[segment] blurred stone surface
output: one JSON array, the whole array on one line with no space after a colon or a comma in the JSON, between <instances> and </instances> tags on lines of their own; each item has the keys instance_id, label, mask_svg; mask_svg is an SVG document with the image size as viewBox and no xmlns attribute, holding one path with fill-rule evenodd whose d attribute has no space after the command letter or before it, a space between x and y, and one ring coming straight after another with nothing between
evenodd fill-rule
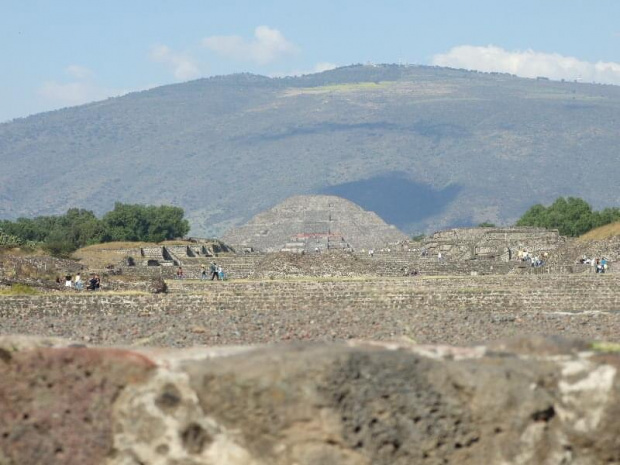
<instances>
[{"instance_id":1,"label":"blurred stone surface","mask_svg":"<svg viewBox=\"0 0 620 465\"><path fill-rule=\"evenodd\" d=\"M51 340L39 341L8 336L0 338L0 464L106 464L321 465L482 464L595 464L620 462L620 382L617 378L620 356L611 344L605 353L580 340L522 338L480 346L462 347L419 345L409 342L375 342L353 341L347 344L306 344L242 347L132 350L82 347Z\"/></svg>"}]
</instances>

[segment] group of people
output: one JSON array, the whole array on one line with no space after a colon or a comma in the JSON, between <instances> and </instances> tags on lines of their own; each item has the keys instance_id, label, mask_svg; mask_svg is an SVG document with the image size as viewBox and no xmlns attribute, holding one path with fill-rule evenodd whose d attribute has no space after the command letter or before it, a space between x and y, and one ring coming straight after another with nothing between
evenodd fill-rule
<instances>
[{"instance_id":1,"label":"group of people","mask_svg":"<svg viewBox=\"0 0 620 465\"><path fill-rule=\"evenodd\" d=\"M540 267L544 265L546 260L548 256L548 252L543 252L542 256L538 255L534 255L526 250L517 250L517 260L529 263L531 267Z\"/></svg>"},{"instance_id":2,"label":"group of people","mask_svg":"<svg viewBox=\"0 0 620 465\"><path fill-rule=\"evenodd\" d=\"M207 268L203 265L201 266L200 279L205 280L209 278L212 280L225 280L225 275L221 266L218 265L214 262L212 262L209 267L209 271L207 273ZM176 279L185 279L185 274L182 267L180 265L176 272Z\"/></svg>"},{"instance_id":3,"label":"group of people","mask_svg":"<svg viewBox=\"0 0 620 465\"><path fill-rule=\"evenodd\" d=\"M605 273L608 269L609 266L608 261L605 257L601 258L589 258L588 259L586 255L582 255L584 256L578 261L582 264L589 265L593 267L595 273Z\"/></svg>"},{"instance_id":4,"label":"group of people","mask_svg":"<svg viewBox=\"0 0 620 465\"><path fill-rule=\"evenodd\" d=\"M66 288L72 288L81 291L84 289L84 281L83 281L80 273L77 273L74 277L70 275L66 275L64 279L64 284ZM98 274L91 274L91 276L86 287L86 290L91 290L93 291L100 290L101 286L101 280ZM61 277L57 277L55 281L59 284L63 283Z\"/></svg>"},{"instance_id":5,"label":"group of people","mask_svg":"<svg viewBox=\"0 0 620 465\"><path fill-rule=\"evenodd\" d=\"M207 273L207 269L203 264L201 267L200 277L203 281L209 278L212 280L224 280L225 276L222 267L218 265L214 262L212 262L209 267L209 271ZM185 274L182 267L180 265L176 272L176 279L185 279Z\"/></svg>"},{"instance_id":6,"label":"group of people","mask_svg":"<svg viewBox=\"0 0 620 465\"><path fill-rule=\"evenodd\" d=\"M214 262L212 262L209 267L209 271L210 279L213 280L217 279L218 280L224 280L225 276L222 267ZM202 266L201 271L201 279L208 279L207 270L205 266Z\"/></svg>"}]
</instances>

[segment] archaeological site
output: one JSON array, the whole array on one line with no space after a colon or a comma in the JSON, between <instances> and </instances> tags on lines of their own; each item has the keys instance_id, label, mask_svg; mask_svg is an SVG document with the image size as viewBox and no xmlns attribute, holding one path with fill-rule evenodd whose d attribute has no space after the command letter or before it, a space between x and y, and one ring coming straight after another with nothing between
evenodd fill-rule
<instances>
[{"instance_id":1,"label":"archaeological site","mask_svg":"<svg viewBox=\"0 0 620 465\"><path fill-rule=\"evenodd\" d=\"M620 464L620 239L618 235L600 239L567 238L555 230L526 227L474 227L446 229L414 240L374 213L336 195L294 196L215 239L188 238L158 243L104 243L82 248L66 260L7 248L0 255L0 465L442 465L585 465ZM86 290L96 277L99 289ZM85 286L75 284L78 273Z\"/></svg>"}]
</instances>

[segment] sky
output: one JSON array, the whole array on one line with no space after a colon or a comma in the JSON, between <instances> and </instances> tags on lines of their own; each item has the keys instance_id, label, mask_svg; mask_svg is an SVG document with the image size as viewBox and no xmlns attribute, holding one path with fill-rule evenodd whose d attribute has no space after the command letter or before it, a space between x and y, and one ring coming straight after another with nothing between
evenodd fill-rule
<instances>
[{"instance_id":1,"label":"sky","mask_svg":"<svg viewBox=\"0 0 620 465\"><path fill-rule=\"evenodd\" d=\"M270 76L305 74L356 63L407 63L504 72L526 77L538 76L620 85L620 0L318 0L0 0L0 122L159 86L217 75L248 72Z\"/></svg>"}]
</instances>

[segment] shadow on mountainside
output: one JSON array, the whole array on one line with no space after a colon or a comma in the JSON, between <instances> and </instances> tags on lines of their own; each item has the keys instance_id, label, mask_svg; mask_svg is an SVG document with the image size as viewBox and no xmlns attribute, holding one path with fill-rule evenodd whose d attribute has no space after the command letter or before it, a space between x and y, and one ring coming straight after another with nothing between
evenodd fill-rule
<instances>
[{"instance_id":1,"label":"shadow on mountainside","mask_svg":"<svg viewBox=\"0 0 620 465\"><path fill-rule=\"evenodd\" d=\"M362 180L326 187L317 193L342 197L357 204L366 210L373 211L389 224L392 224L403 230L409 225L426 219L443 212L456 198L462 189L460 185L451 185L439 190L425 184L415 182L408 179L402 173L389 173Z\"/></svg>"}]
</instances>

